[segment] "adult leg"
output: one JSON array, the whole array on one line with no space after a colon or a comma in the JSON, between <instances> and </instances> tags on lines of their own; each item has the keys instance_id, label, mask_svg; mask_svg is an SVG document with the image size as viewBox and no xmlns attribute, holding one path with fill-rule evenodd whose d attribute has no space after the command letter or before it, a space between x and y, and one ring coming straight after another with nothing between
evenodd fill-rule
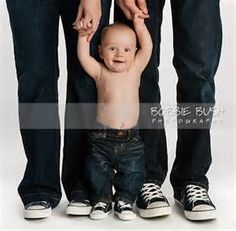
<instances>
[{"instance_id":1,"label":"adult leg","mask_svg":"<svg viewBox=\"0 0 236 231\"><path fill-rule=\"evenodd\" d=\"M140 91L140 99L141 105L140 120L139 122L141 130L140 131L143 138L146 166L146 182L154 182L161 186L165 179L167 172L167 154L166 139L165 132L162 125L157 125L156 123L150 124L152 120L151 111L150 113L152 107L160 108L160 92L158 84L159 78L159 71L158 71L160 52L160 31L162 20L162 12L165 0L158 0L156 1L146 0L149 11L150 18L145 21L152 38L153 44L153 50L152 55L150 61L148 65L144 71L141 78ZM118 7L116 7L115 12L115 21L119 21L127 23L131 23L126 20L124 15ZM158 120L163 120L163 118L159 116Z\"/></svg>"},{"instance_id":2,"label":"adult leg","mask_svg":"<svg viewBox=\"0 0 236 231\"><path fill-rule=\"evenodd\" d=\"M136 203L138 208L139 215L145 218L167 215L171 213L170 206L166 198L161 191L160 187L164 181L167 173L167 156L166 137L164 129L163 118L162 116L154 117L151 114L151 109L154 108L160 111L160 92L158 84L159 78L159 74L158 70L160 53L160 32L162 20L162 12L165 1L163 0L158 0L156 1L146 0L149 11L150 19L145 20L153 41L153 52L149 63L142 75L140 87L140 99L141 105L139 125L141 129L140 132L142 136L144 144L144 148L146 167L146 179ZM121 11L117 7L115 14L115 20L118 21L127 22L127 21ZM156 121L162 121L160 124ZM154 122L151 121L155 118Z\"/></svg>"},{"instance_id":3,"label":"adult leg","mask_svg":"<svg viewBox=\"0 0 236 231\"><path fill-rule=\"evenodd\" d=\"M78 33L71 27L76 17L79 3L79 0L62 0L61 10L62 14L62 20L65 34L67 53L68 83L67 81L67 101L65 127L64 148L64 152L62 176L62 181L68 200L78 200L89 199L89 187L85 175L85 160L88 153L88 130L86 129L77 129L83 127L85 123L87 126L91 126L91 120L88 121L88 117L91 118L87 111L82 110L81 103L96 103L96 88L95 83L85 72L78 61L77 54L77 43ZM91 54L98 59L98 54L97 49L102 28L109 23L109 16L111 1L109 0L102 0L102 16L99 27L91 43ZM73 119L74 123L70 123ZM92 127L84 127L88 128Z\"/></svg>"},{"instance_id":4,"label":"adult leg","mask_svg":"<svg viewBox=\"0 0 236 231\"><path fill-rule=\"evenodd\" d=\"M221 48L221 42L222 38L220 13L219 8L219 0L201 0L197 1L191 0L183 0L175 1L171 0L172 9L174 37L174 65L178 74L177 95L177 101L179 105L182 103L191 103L194 105L188 105L192 114L196 111L195 105L204 107L207 109L213 105L215 101L214 95L215 93L214 76L218 66ZM208 180L206 175L211 163L210 132L210 126L203 129L201 127L190 129L182 129L179 125L178 130L178 136L176 156L171 173L170 178L174 191L174 196L177 202L182 205L186 218L190 220L207 220L216 218L216 209L207 192L208 188ZM211 115L206 119L211 119Z\"/></svg>"},{"instance_id":5,"label":"adult leg","mask_svg":"<svg viewBox=\"0 0 236 231\"><path fill-rule=\"evenodd\" d=\"M18 191L24 205L37 201L46 201L50 203L51 207L55 207L59 203L61 196L59 170L60 137L59 124L57 105L58 100L57 83L59 72L57 56L58 34L58 23L59 19L58 0L38 0L34 1L26 0L7 0L7 4L13 36L14 46L18 83L18 91L21 133L25 152L27 159L27 164L24 176L18 188ZM49 116L55 123L55 129L39 129L39 124L45 128L47 120ZM49 103L53 105L54 111L46 110L46 116L44 111L40 110L39 102L47 104L46 109L49 109ZM28 124L30 129L26 128L24 122L31 120L37 124ZM40 113L38 117L34 117L35 110ZM37 123L39 118L41 118L41 122ZM26 108L23 104L27 104Z\"/></svg>"},{"instance_id":6,"label":"adult leg","mask_svg":"<svg viewBox=\"0 0 236 231\"><path fill-rule=\"evenodd\" d=\"M215 93L214 76L218 66L221 48L221 23L219 7L219 0L201 0L197 1L191 0L181 0L179 1L171 1L172 9L174 37L174 58L173 62L178 75L177 94L177 100L178 104L185 103L191 103L206 106L206 104L213 105L215 101L214 95ZM178 128L178 135L176 158L172 170L170 179L177 198L181 189L188 183L195 183L205 188L208 188L208 181L206 174L210 166L211 162L210 133L209 128L199 129L184 129ZM195 110L194 106L192 109Z\"/></svg>"},{"instance_id":7,"label":"adult leg","mask_svg":"<svg viewBox=\"0 0 236 231\"><path fill-rule=\"evenodd\" d=\"M160 56L161 28L162 18L162 13L165 1L163 0L155 1L155 3L151 0L146 2L149 10L150 17L147 21L147 26L151 35L153 43L153 52L149 63L142 75L140 89L140 99L141 103L157 106L157 108L160 108L160 103L161 99L160 94L160 90L158 85L159 79L159 73L158 69ZM143 129L142 134L144 142L144 148L146 163L146 182L154 182L160 186L161 186L165 179L167 172L168 167L167 158L167 154L166 137L165 132L163 127L158 125L153 124L153 129ZM150 120L150 107L144 107L145 111L141 111L141 126L142 124L142 120ZM163 119L161 116L157 119ZM154 105L157 103L158 105Z\"/></svg>"}]
</instances>

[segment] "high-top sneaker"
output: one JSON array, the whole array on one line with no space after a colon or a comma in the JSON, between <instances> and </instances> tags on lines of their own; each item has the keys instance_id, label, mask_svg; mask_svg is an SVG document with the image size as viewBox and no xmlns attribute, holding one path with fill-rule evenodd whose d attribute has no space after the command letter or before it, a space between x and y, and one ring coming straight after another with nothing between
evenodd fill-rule
<instances>
[{"instance_id":1,"label":"high-top sneaker","mask_svg":"<svg viewBox=\"0 0 236 231\"><path fill-rule=\"evenodd\" d=\"M27 219L37 219L46 218L51 215L51 204L46 201L35 201L37 202L32 202L26 205L24 209L24 218Z\"/></svg>"},{"instance_id":2,"label":"high-top sneaker","mask_svg":"<svg viewBox=\"0 0 236 231\"><path fill-rule=\"evenodd\" d=\"M71 200L66 209L66 214L69 215L75 215L80 216L85 215L89 215L92 209L92 207L89 200Z\"/></svg>"},{"instance_id":3,"label":"high-top sneaker","mask_svg":"<svg viewBox=\"0 0 236 231\"><path fill-rule=\"evenodd\" d=\"M90 218L94 220L98 220L106 218L108 216L112 209L112 203L110 202L107 203L103 202L99 202L97 203L96 203L92 210L92 212L90 214Z\"/></svg>"},{"instance_id":4,"label":"high-top sneaker","mask_svg":"<svg viewBox=\"0 0 236 231\"><path fill-rule=\"evenodd\" d=\"M158 185L154 183L144 183L141 191L136 202L137 208L137 210L140 216L144 218L150 218L154 217L163 216L171 214L171 208L169 203L167 199L162 192L159 185Z\"/></svg>"},{"instance_id":5,"label":"high-top sneaker","mask_svg":"<svg viewBox=\"0 0 236 231\"><path fill-rule=\"evenodd\" d=\"M128 203L129 202L120 201L116 201L115 203L114 210L117 216L122 220L129 221L127 220L132 220L136 218L136 216L133 210L132 204Z\"/></svg>"},{"instance_id":6,"label":"high-top sneaker","mask_svg":"<svg viewBox=\"0 0 236 231\"><path fill-rule=\"evenodd\" d=\"M194 184L190 184L188 185L187 185L180 199L176 198L175 197L176 202L182 206L184 210L185 217L190 220L196 220L194 221L204 220L208 220L215 219L216 217L216 208L212 202L210 198L206 189Z\"/></svg>"}]
</instances>

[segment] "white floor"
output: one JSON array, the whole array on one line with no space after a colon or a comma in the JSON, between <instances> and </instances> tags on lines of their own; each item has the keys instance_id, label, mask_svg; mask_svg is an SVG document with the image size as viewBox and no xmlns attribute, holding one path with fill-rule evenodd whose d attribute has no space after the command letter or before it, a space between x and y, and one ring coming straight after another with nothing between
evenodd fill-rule
<instances>
[{"instance_id":1,"label":"white floor","mask_svg":"<svg viewBox=\"0 0 236 231\"><path fill-rule=\"evenodd\" d=\"M236 39L235 25L236 13L236 0L230 0L221 1L222 20L224 31L224 36L220 66L216 78L216 92L217 104L225 109L224 115L221 115L222 123L212 127L212 143L213 163L209 172L208 177L210 181L210 194L217 207L218 217L216 220L208 222L191 222L186 220L183 216L183 212L176 206L172 197L172 190L169 183L168 176L162 188L170 201L173 211L171 216L161 218L149 219L142 219L138 217L135 221L123 222L119 220L112 214L105 220L99 221L93 221L86 217L68 217L64 214L67 203L64 194L60 205L53 212L52 216L45 220L29 221L24 220L22 216L22 204L17 194L16 189L23 175L25 166L25 157L18 128L17 107L17 87L14 63L12 41L5 1L0 0L0 113L0 230L17 229L42 229L49 230L53 229L104 230L174 230L176 229L187 230L191 229L200 230L210 229L215 230L236 230L236 161L235 155L236 151L236 127L235 120L236 110L235 83L236 72L234 68L236 60L236 47L235 43ZM162 90L162 103L168 105L173 103L175 99L175 86L177 78L174 70L171 64L172 54L172 31L171 26L169 1L166 2L162 33L162 49L160 73L160 86ZM63 122L63 114L64 108L66 79L65 58L65 50L63 37L61 36L59 50L60 58L61 76L59 81L60 105L60 114ZM176 136L176 130L171 126L167 128L167 135L170 169L174 159ZM63 34L60 27L60 35Z\"/></svg>"},{"instance_id":2,"label":"white floor","mask_svg":"<svg viewBox=\"0 0 236 231\"><path fill-rule=\"evenodd\" d=\"M8 140L3 147L8 153L5 153L5 159L1 154L1 165L0 188L0 229L49 229L105 230L143 230L147 229L152 230L159 230L163 229L168 230L179 229L184 230L195 229L203 230L207 229L228 230L235 230L236 226L235 219L236 215L235 208L235 165L232 158L234 150L226 147L233 147L231 139L227 140L223 139L226 135L230 137L231 130L221 132L213 130L213 145L214 161L208 175L210 182L210 194L217 207L218 219L208 222L190 222L183 217L183 212L174 202L172 195L172 191L168 179L164 182L163 189L171 204L172 208L172 215L167 217L150 219L143 219L139 217L132 221L126 222L118 220L116 216L112 213L106 220L98 221L91 220L87 217L70 217L65 215L65 210L67 203L64 194L61 202L48 219L33 221L27 221L22 218L22 205L16 192L16 188L22 176L24 164L23 154L23 150L16 147L21 147L20 139L13 134L12 141ZM173 138L175 135L173 131L169 131L167 136ZM173 153L170 153L169 161L171 166L173 159ZM174 143L173 144L169 150L174 150Z\"/></svg>"}]
</instances>

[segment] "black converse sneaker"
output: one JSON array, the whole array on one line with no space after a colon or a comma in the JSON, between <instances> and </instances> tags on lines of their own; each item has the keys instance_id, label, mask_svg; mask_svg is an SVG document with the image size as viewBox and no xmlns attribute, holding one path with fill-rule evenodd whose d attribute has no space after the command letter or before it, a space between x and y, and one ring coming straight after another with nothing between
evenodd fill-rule
<instances>
[{"instance_id":1,"label":"black converse sneaker","mask_svg":"<svg viewBox=\"0 0 236 231\"><path fill-rule=\"evenodd\" d=\"M107 203L103 202L98 202L93 208L91 213L90 214L90 218L94 220L98 220L106 218L108 216L112 209L112 204L111 202Z\"/></svg>"},{"instance_id":2,"label":"black converse sneaker","mask_svg":"<svg viewBox=\"0 0 236 231\"><path fill-rule=\"evenodd\" d=\"M24 209L24 218L27 219L37 219L46 218L51 215L51 204L46 201L35 201L37 202L32 202L26 205Z\"/></svg>"},{"instance_id":3,"label":"black converse sneaker","mask_svg":"<svg viewBox=\"0 0 236 231\"><path fill-rule=\"evenodd\" d=\"M75 215L80 216L85 215L89 215L92 209L92 207L89 200L71 200L66 209L66 214L69 215Z\"/></svg>"},{"instance_id":4,"label":"black converse sneaker","mask_svg":"<svg viewBox=\"0 0 236 231\"><path fill-rule=\"evenodd\" d=\"M131 204L127 202L121 201L116 201L115 203L114 210L117 216L122 220L129 221L127 220L132 220L136 218L136 216L134 212Z\"/></svg>"},{"instance_id":5,"label":"black converse sneaker","mask_svg":"<svg viewBox=\"0 0 236 231\"><path fill-rule=\"evenodd\" d=\"M201 220L208 220L215 219L216 217L216 209L209 197L207 190L197 185L192 184L188 184L190 185L187 185L180 200L179 200L175 198L176 202L181 205L184 209L184 213L186 218L190 220L200 221Z\"/></svg>"},{"instance_id":6,"label":"black converse sneaker","mask_svg":"<svg viewBox=\"0 0 236 231\"><path fill-rule=\"evenodd\" d=\"M169 203L167 199L163 194L160 188L161 187L156 184L152 183L145 183L143 186L141 191L136 202L137 208L137 210L140 216L144 218L150 218L154 217L163 216L171 214L171 208Z\"/></svg>"}]
</instances>

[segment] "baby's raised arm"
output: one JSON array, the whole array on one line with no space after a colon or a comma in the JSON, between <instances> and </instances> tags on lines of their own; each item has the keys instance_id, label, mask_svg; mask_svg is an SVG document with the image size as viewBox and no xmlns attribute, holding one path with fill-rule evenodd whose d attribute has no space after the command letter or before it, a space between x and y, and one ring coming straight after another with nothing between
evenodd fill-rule
<instances>
[{"instance_id":1,"label":"baby's raised arm","mask_svg":"<svg viewBox=\"0 0 236 231\"><path fill-rule=\"evenodd\" d=\"M101 66L99 62L90 55L90 43L87 36L82 36L79 34L78 34L77 53L78 58L82 66L87 73L89 75L94 79L96 79L100 77L101 70Z\"/></svg>"},{"instance_id":2,"label":"baby's raised arm","mask_svg":"<svg viewBox=\"0 0 236 231\"><path fill-rule=\"evenodd\" d=\"M133 22L134 23L134 27L138 40L140 47L135 57L135 63L136 67L141 71L139 72L143 72L149 61L152 53L153 45L151 37L149 32L144 22L144 19L140 18L137 14L136 16L135 14Z\"/></svg>"}]
</instances>

